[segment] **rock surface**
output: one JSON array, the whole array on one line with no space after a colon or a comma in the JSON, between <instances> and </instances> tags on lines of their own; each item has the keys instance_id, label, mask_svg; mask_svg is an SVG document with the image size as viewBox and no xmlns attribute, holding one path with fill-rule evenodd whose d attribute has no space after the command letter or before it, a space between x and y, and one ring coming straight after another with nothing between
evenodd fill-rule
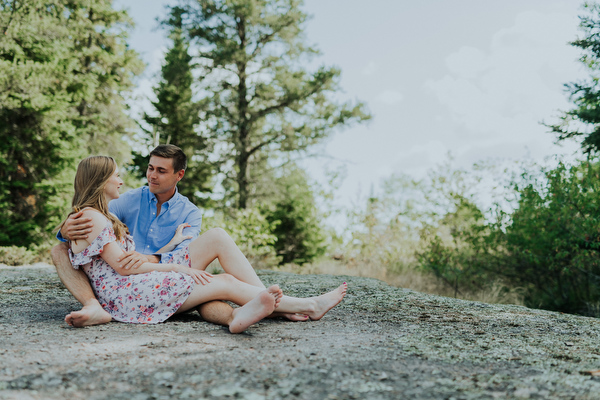
<instances>
[{"instance_id":1,"label":"rock surface","mask_svg":"<svg viewBox=\"0 0 600 400\"><path fill-rule=\"evenodd\" d=\"M596 319L512 306L477 303L430 295L393 287L375 279L321 275L299 275L265 271L258 273L266 284L278 283L287 294L304 297L319 294L346 280L349 284L349 292L344 301L320 321L295 323L279 320L265 320L239 335L231 335L225 328L203 322L197 314L188 314L158 325L132 325L117 323L79 329L68 327L63 321L64 315L80 306L62 285L51 266L0 268L0 399L226 399L433 399L554 398L600 399L600 377L588 373L600 369L600 321Z\"/></svg>"}]
</instances>

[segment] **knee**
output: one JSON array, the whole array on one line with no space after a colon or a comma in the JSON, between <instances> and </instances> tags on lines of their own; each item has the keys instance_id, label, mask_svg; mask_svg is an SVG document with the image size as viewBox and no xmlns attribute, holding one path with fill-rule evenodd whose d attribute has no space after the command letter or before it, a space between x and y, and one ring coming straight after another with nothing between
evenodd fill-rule
<instances>
[{"instance_id":1,"label":"knee","mask_svg":"<svg viewBox=\"0 0 600 400\"><path fill-rule=\"evenodd\" d=\"M232 275L227 273L225 273L216 275L220 279L226 283L231 284L239 280Z\"/></svg>"},{"instance_id":2,"label":"knee","mask_svg":"<svg viewBox=\"0 0 600 400\"><path fill-rule=\"evenodd\" d=\"M51 249L51 257L53 262L55 266L59 266L59 264L63 264L65 259L68 258L68 247L65 243L61 243L55 246Z\"/></svg>"},{"instance_id":3,"label":"knee","mask_svg":"<svg viewBox=\"0 0 600 400\"><path fill-rule=\"evenodd\" d=\"M212 228L206 233L210 238L212 240L219 243L222 243L226 241L232 241L231 237L229 235L224 229L220 228Z\"/></svg>"}]
</instances>

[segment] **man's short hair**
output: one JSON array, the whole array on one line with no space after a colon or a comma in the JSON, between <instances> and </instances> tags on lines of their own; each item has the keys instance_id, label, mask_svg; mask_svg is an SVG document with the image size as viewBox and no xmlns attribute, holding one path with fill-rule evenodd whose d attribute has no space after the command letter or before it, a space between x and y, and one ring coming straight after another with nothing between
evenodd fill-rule
<instances>
[{"instance_id":1,"label":"man's short hair","mask_svg":"<svg viewBox=\"0 0 600 400\"><path fill-rule=\"evenodd\" d=\"M155 156L159 157L173 160L173 164L174 172L177 172L181 170L185 170L187 167L187 158L184 152L178 147L174 145L168 144L160 144L150 153L150 157Z\"/></svg>"}]
</instances>

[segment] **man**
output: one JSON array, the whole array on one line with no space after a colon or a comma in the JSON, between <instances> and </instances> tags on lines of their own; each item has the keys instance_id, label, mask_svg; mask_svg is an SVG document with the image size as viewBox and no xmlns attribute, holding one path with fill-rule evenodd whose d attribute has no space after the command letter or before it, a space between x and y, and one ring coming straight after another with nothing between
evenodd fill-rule
<instances>
[{"instance_id":1,"label":"man","mask_svg":"<svg viewBox=\"0 0 600 400\"><path fill-rule=\"evenodd\" d=\"M127 192L109 203L109 210L128 226L138 251L127 252L119 261L126 269L139 267L143 262L170 262L180 252L187 251L188 243L200 234L202 217L200 210L184 196L178 193L176 186L185 174L187 159L181 148L171 145L160 145L151 152L147 173L148 185ZM111 317L101 306L94 294L84 272L73 268L69 260L67 245L63 243L52 248L52 258L61 281L83 306L81 310L73 312L64 318L68 325L80 327L111 322ZM70 216L57 236L61 240L75 240L86 239L92 228L91 219L81 218L82 212ZM231 316L233 309L226 303L215 301L200 306L199 310L204 319L214 323L226 325ZM157 251L167 245L180 225L184 223L188 225L185 229L186 239L170 251L158 254Z\"/></svg>"}]
</instances>

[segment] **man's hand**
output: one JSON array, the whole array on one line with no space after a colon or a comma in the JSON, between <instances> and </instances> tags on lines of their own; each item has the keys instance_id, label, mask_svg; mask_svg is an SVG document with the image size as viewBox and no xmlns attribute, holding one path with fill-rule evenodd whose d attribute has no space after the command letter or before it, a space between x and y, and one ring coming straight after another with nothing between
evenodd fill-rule
<instances>
[{"instance_id":1,"label":"man's hand","mask_svg":"<svg viewBox=\"0 0 600 400\"><path fill-rule=\"evenodd\" d=\"M119 262L120 267L126 269L137 268L145 262L157 263L160 261L157 257L149 255L145 255L134 251L126 251L122 256L117 259L117 262Z\"/></svg>"},{"instance_id":2,"label":"man's hand","mask_svg":"<svg viewBox=\"0 0 600 400\"><path fill-rule=\"evenodd\" d=\"M83 240L88 238L88 234L92 231L93 226L92 219L88 217L82 217L84 211L80 211L76 213L69 216L62 227L60 232L63 238L67 240L73 241L78 240Z\"/></svg>"}]
</instances>

